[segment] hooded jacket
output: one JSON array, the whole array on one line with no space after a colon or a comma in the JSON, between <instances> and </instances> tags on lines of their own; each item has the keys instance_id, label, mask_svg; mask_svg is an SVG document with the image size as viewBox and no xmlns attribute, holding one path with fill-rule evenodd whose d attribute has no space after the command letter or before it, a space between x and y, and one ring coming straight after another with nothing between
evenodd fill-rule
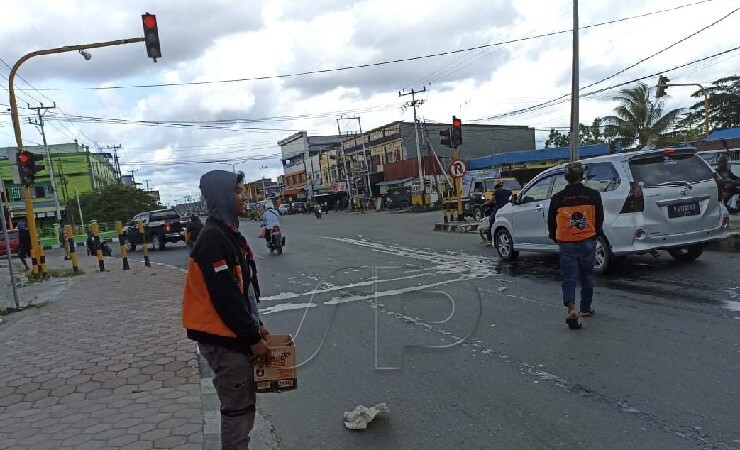
<instances>
[{"instance_id":1,"label":"hooded jacket","mask_svg":"<svg viewBox=\"0 0 740 450\"><path fill-rule=\"evenodd\" d=\"M253 255L245 239L239 232L235 201L236 189L241 181L238 175L229 171L216 170L207 173L201 177L200 188L207 205L209 217L199 235L188 263L188 272L185 279L182 318L188 337L196 341L210 343L247 353L250 346L260 341L259 327L260 321L257 306L259 292Z\"/></svg>"}]
</instances>

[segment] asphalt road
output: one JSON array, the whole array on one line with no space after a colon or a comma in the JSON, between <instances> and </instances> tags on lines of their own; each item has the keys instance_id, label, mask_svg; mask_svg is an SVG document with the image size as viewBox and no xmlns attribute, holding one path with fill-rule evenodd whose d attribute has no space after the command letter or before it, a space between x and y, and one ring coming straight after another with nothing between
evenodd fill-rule
<instances>
[{"instance_id":1,"label":"asphalt road","mask_svg":"<svg viewBox=\"0 0 740 450\"><path fill-rule=\"evenodd\" d=\"M501 263L491 248L482 246L478 237L430 231L442 214L332 213L319 220L307 215L283 217L287 245L282 256L271 256L257 236L256 222L243 222L241 228L256 250L263 294L261 316L272 332L294 334L300 362L297 391L259 396L259 406L270 421L283 449L411 448L592 449L740 449L740 282L736 276L740 254L709 252L693 263L677 264L668 256L630 258L617 273L598 278L594 304L597 316L587 319L583 330L567 330L561 303L557 258L523 253L517 263ZM372 406L384 401L391 413L379 416L365 432L345 430L342 415L358 405ZM151 254L152 261L185 267L185 245L177 244ZM142 258L139 250L131 258Z\"/></svg>"}]
</instances>

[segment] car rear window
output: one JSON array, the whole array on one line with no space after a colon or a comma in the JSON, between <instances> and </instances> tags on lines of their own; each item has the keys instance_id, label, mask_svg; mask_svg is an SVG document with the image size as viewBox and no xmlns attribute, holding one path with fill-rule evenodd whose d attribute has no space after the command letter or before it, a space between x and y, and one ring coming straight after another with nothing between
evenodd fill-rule
<instances>
[{"instance_id":1,"label":"car rear window","mask_svg":"<svg viewBox=\"0 0 740 450\"><path fill-rule=\"evenodd\" d=\"M679 182L684 182L695 183L713 179L713 173L707 164L698 156L694 154L678 153L674 154L659 154L632 159L629 164L635 181L644 183L645 186L651 186L660 185L664 183Z\"/></svg>"},{"instance_id":2,"label":"car rear window","mask_svg":"<svg viewBox=\"0 0 740 450\"><path fill-rule=\"evenodd\" d=\"M175 220L180 219L180 214L173 210L171 211L165 211L153 213L152 212L150 220L152 221L171 220Z\"/></svg>"}]
</instances>

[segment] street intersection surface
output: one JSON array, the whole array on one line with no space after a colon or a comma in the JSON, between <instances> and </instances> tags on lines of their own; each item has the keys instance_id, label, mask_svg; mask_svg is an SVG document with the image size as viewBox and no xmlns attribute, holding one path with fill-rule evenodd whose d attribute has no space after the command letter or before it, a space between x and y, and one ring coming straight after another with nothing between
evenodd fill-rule
<instances>
[{"instance_id":1,"label":"street intersection surface","mask_svg":"<svg viewBox=\"0 0 740 450\"><path fill-rule=\"evenodd\" d=\"M258 235L258 222L242 221L240 228L255 250L263 296L260 306L263 321L273 333L294 335L298 354L298 390L258 396L259 426L271 434L267 447L285 449L472 448L533 449L547 448L590 449L740 449L740 283L737 276L739 253L706 252L697 262L678 264L666 255L629 258L616 273L596 278L595 317L586 319L583 330L569 330L564 321L557 257L523 253L517 263L501 263L492 248L482 246L478 236L430 231L442 214L331 213L318 220L312 215L285 216L281 219L287 242L283 255L271 255ZM391 411L380 415L363 431L348 431L343 424L343 413L359 405L372 406L384 402ZM164 252L149 252L155 268L164 265L182 269L187 265L185 245L172 243ZM128 256L137 268L143 258L140 249ZM181 277L183 272L171 270L168 276ZM105 264L118 265L121 260L107 259ZM130 292L142 292L135 283Z\"/></svg>"},{"instance_id":2,"label":"street intersection surface","mask_svg":"<svg viewBox=\"0 0 740 450\"><path fill-rule=\"evenodd\" d=\"M241 222L241 229L255 250L263 294L261 305L262 319L273 332L294 335L299 358L297 391L259 396L259 407L284 449L409 448L483 448L678 449L701 448L740 449L740 284L737 273L738 253L707 252L696 262L679 264L666 255L629 258L616 273L597 278L593 318L586 319L583 330L569 330L564 322L557 258L524 253L516 263L504 263L475 236L431 231L440 214L331 213L318 220L308 214L282 217L287 244L283 255L271 255L258 236L258 222ZM366 431L349 431L343 428L342 413L360 405L370 406L385 402L391 413L379 415ZM178 245L152 254L152 261L184 267L184 249Z\"/></svg>"}]
</instances>

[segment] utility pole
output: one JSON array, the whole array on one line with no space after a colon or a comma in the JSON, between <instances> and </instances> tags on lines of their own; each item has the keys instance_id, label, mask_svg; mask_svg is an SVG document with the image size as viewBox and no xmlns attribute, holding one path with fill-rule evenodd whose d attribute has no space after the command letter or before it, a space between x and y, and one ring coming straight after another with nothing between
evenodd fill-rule
<instances>
[{"instance_id":1,"label":"utility pole","mask_svg":"<svg viewBox=\"0 0 740 450\"><path fill-rule=\"evenodd\" d=\"M131 173L132 181L132 185L135 186L136 186L135 178L134 177L134 173L139 171L137 170L139 169L133 169L129 171Z\"/></svg>"},{"instance_id":2,"label":"utility pole","mask_svg":"<svg viewBox=\"0 0 740 450\"><path fill-rule=\"evenodd\" d=\"M403 93L399 90L399 98L410 94L412 97L412 101L406 104L413 107L414 119L414 125L416 141L416 149L418 164L418 174L422 189L421 201L423 206L425 203L425 181L423 177L421 154L418 128L417 111L417 105L422 105L424 101L415 99L415 94L427 92L425 87L420 91L416 91L412 88L410 93Z\"/></svg>"},{"instance_id":3,"label":"utility pole","mask_svg":"<svg viewBox=\"0 0 740 450\"><path fill-rule=\"evenodd\" d=\"M150 179L146 179L144 180L146 184L146 191L149 192L149 181L151 181Z\"/></svg>"},{"instance_id":4,"label":"utility pole","mask_svg":"<svg viewBox=\"0 0 740 450\"><path fill-rule=\"evenodd\" d=\"M352 189L349 178L349 172L346 166L346 155L344 151L343 143L340 143L341 147L340 149L341 151L341 168L339 172L339 175L341 179L342 172L344 172L347 192L348 197L350 201L350 206L351 210L354 210L354 198ZM339 118L335 120L337 121L338 133L341 138L342 135L339 120L340 122L341 118ZM339 167L339 160L338 165Z\"/></svg>"},{"instance_id":5,"label":"utility pole","mask_svg":"<svg viewBox=\"0 0 740 450\"><path fill-rule=\"evenodd\" d=\"M44 128L44 122L43 118L46 112L50 109L55 109L57 105L49 106L44 106L43 103L38 107L33 107L27 106L27 109L34 110L37 112L38 119L28 119L29 123L35 125L39 130L42 136L42 140L47 161L51 184L53 190L56 214L56 221L58 224L61 219L61 210L58 196L58 192L53 164L46 139Z\"/></svg>"},{"instance_id":6,"label":"utility pole","mask_svg":"<svg viewBox=\"0 0 740 450\"><path fill-rule=\"evenodd\" d=\"M577 161L579 158L579 67L579 41L578 18L578 0L573 0L573 40L572 81L570 131L571 138L570 143L570 149L571 153L570 157L571 161Z\"/></svg>"},{"instance_id":7,"label":"utility pole","mask_svg":"<svg viewBox=\"0 0 740 450\"><path fill-rule=\"evenodd\" d=\"M118 149L121 149L121 144L117 145L109 146L105 147L113 150L114 160L114 168L115 166L117 180L120 185L121 181L121 176L122 175L120 166L119 159L117 152Z\"/></svg>"},{"instance_id":8,"label":"utility pole","mask_svg":"<svg viewBox=\"0 0 740 450\"><path fill-rule=\"evenodd\" d=\"M365 184L366 182L366 187L365 191L369 200L372 196L372 192L370 184L370 167L367 156L365 142L361 126L361 119L358 115L358 117L348 117L345 119L357 120L359 129L360 138L362 141L363 157L366 177ZM417 148L418 146L418 140L417 142ZM364 206L363 209L364 212Z\"/></svg>"}]
</instances>

